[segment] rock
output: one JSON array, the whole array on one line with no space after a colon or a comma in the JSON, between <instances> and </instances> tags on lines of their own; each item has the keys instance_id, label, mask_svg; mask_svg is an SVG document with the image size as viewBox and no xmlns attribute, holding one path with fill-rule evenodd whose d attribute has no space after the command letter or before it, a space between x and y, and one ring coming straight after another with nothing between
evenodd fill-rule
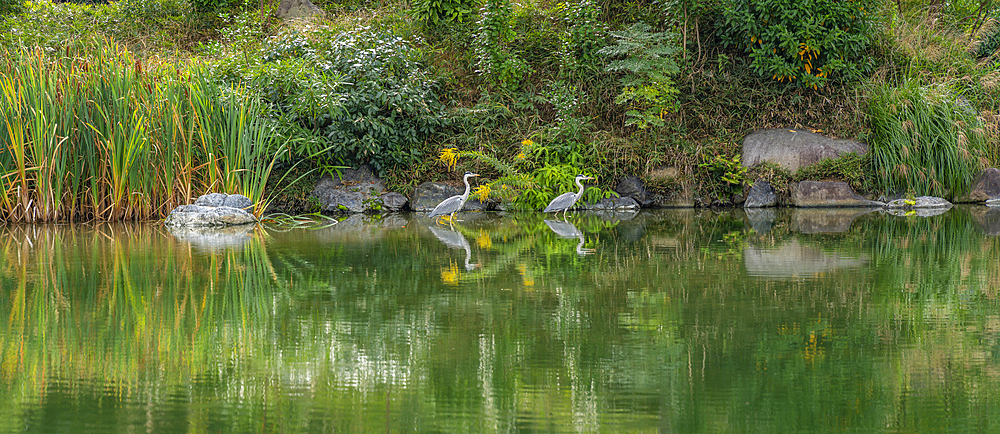
<instances>
[{"instance_id":1,"label":"rock","mask_svg":"<svg viewBox=\"0 0 1000 434\"><path fill-rule=\"evenodd\" d=\"M994 207L975 207L969 210L973 220L980 229L988 236L996 236L1000 235L1000 208Z\"/></svg>"},{"instance_id":2,"label":"rock","mask_svg":"<svg viewBox=\"0 0 1000 434\"><path fill-rule=\"evenodd\" d=\"M321 18L325 17L325 12L310 1L308 0L282 0L279 4L276 14L278 17L287 20L311 20L315 18Z\"/></svg>"},{"instance_id":3,"label":"rock","mask_svg":"<svg viewBox=\"0 0 1000 434\"><path fill-rule=\"evenodd\" d=\"M771 207L777 205L777 195L772 185L764 179L757 179L751 189L744 203L744 208L754 208Z\"/></svg>"},{"instance_id":4,"label":"rock","mask_svg":"<svg viewBox=\"0 0 1000 434\"><path fill-rule=\"evenodd\" d=\"M890 202L885 205L886 212L892 215L901 216L913 216L928 217L942 214L954 206L948 201L942 198L929 196L921 196L912 200L908 199L897 199Z\"/></svg>"},{"instance_id":5,"label":"rock","mask_svg":"<svg viewBox=\"0 0 1000 434\"><path fill-rule=\"evenodd\" d=\"M241 225L239 226L215 227L196 227L168 226L168 231L176 238L180 241L189 243L192 246L204 251L214 251L230 249L239 249L250 239L254 231L254 226L248 225Z\"/></svg>"},{"instance_id":6,"label":"rock","mask_svg":"<svg viewBox=\"0 0 1000 434\"><path fill-rule=\"evenodd\" d=\"M629 197L636 201L640 206L647 207L652 203L652 195L645 189L642 180L635 176L624 176L619 182L614 191L619 194L620 197Z\"/></svg>"},{"instance_id":7,"label":"rock","mask_svg":"<svg viewBox=\"0 0 1000 434\"><path fill-rule=\"evenodd\" d=\"M464 183L460 188L446 183L436 182L425 182L416 187L410 203L410 207L413 211L424 212L431 212L439 203L452 196L461 195L464 191ZM496 205L491 202L484 203L474 198L470 197L463 207L461 211L471 211L492 210Z\"/></svg>"},{"instance_id":8,"label":"rock","mask_svg":"<svg viewBox=\"0 0 1000 434\"><path fill-rule=\"evenodd\" d=\"M855 193L851 187L845 182L803 181L791 185L791 204L798 207L882 207L884 203L868 200Z\"/></svg>"},{"instance_id":9,"label":"rock","mask_svg":"<svg viewBox=\"0 0 1000 434\"><path fill-rule=\"evenodd\" d=\"M241 208L225 206L182 205L175 208L165 219L164 224L168 226L181 227L211 227L241 225L258 222L254 215Z\"/></svg>"},{"instance_id":10,"label":"rock","mask_svg":"<svg viewBox=\"0 0 1000 434\"><path fill-rule=\"evenodd\" d=\"M617 198L606 198L601 200L594 204L587 204L582 201L577 202L575 208L580 209L599 211L635 211L640 209L640 204L630 197L619 197Z\"/></svg>"},{"instance_id":11,"label":"rock","mask_svg":"<svg viewBox=\"0 0 1000 434\"><path fill-rule=\"evenodd\" d=\"M398 212L404 209L409 200L402 194L395 192L389 192L380 196L384 209L385 209L391 212Z\"/></svg>"},{"instance_id":12,"label":"rock","mask_svg":"<svg viewBox=\"0 0 1000 434\"><path fill-rule=\"evenodd\" d=\"M405 205L405 197L402 205L399 205L399 193L389 197L392 206L386 204L386 196L393 194L386 191L383 181L374 174L368 165L363 165L357 169L348 169L341 171L336 181L328 175L324 175L317 183L310 196L316 197L320 203L320 211L325 212L355 213L378 212L385 210L397 211Z\"/></svg>"},{"instance_id":13,"label":"rock","mask_svg":"<svg viewBox=\"0 0 1000 434\"><path fill-rule=\"evenodd\" d=\"M817 208L797 209L791 210L791 229L804 234L829 233L843 233L849 231L854 221L860 216L877 211L877 208Z\"/></svg>"},{"instance_id":14,"label":"rock","mask_svg":"<svg viewBox=\"0 0 1000 434\"><path fill-rule=\"evenodd\" d=\"M957 202L963 203L982 202L994 199L1000 199L1000 169L994 168L989 168L980 173L972 185L969 194L957 200Z\"/></svg>"},{"instance_id":15,"label":"rock","mask_svg":"<svg viewBox=\"0 0 1000 434\"><path fill-rule=\"evenodd\" d=\"M767 162L773 163L793 173L802 167L808 166L827 158L835 158L851 152L861 155L868 153L868 145L856 141L831 139L818 134L805 131L785 129L771 129L754 132L745 138L742 147L742 166L748 168Z\"/></svg>"}]
</instances>

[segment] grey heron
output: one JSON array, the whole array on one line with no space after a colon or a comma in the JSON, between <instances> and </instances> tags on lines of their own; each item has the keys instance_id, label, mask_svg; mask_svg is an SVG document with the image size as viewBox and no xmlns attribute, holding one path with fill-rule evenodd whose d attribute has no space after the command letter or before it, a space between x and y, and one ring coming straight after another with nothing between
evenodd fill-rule
<instances>
[{"instance_id":1,"label":"grey heron","mask_svg":"<svg viewBox=\"0 0 1000 434\"><path fill-rule=\"evenodd\" d=\"M583 180L591 180L595 178L581 174L578 174L575 178L575 182L579 189L577 193L568 192L558 196L550 202L543 212L546 213L555 211L555 215L556 217L559 211L564 211L564 219L566 216L566 211L572 207L582 195L584 190L584 187L581 182Z\"/></svg>"},{"instance_id":2,"label":"grey heron","mask_svg":"<svg viewBox=\"0 0 1000 434\"><path fill-rule=\"evenodd\" d=\"M454 214L461 209L468 198L470 190L469 178L478 176L480 175L470 172L466 172L463 177L463 181L465 185L465 190L463 194L450 197L441 202L433 209L428 217L435 218L446 215L450 215L450 219L454 219Z\"/></svg>"}]
</instances>

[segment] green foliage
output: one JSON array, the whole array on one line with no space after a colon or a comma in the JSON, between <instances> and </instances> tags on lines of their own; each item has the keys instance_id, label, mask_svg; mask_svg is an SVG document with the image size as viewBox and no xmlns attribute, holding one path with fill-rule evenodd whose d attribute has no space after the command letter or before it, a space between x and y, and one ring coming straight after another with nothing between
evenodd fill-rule
<instances>
[{"instance_id":1,"label":"green foliage","mask_svg":"<svg viewBox=\"0 0 1000 434\"><path fill-rule=\"evenodd\" d=\"M512 43L515 35L512 25L513 10L509 0L487 0L480 10L480 17L472 43L476 58L476 73L484 78L489 86L503 89L516 90L521 84L522 78L528 74L529 70L527 63L518 55Z\"/></svg>"},{"instance_id":2,"label":"green foliage","mask_svg":"<svg viewBox=\"0 0 1000 434\"><path fill-rule=\"evenodd\" d=\"M291 153L298 158L319 155L328 164L342 163L350 165L369 163L380 175L395 167L408 168L420 160L424 142L435 135L450 122L435 92L435 85L420 63L420 53L412 44L388 33L365 27L348 31L318 30L307 36L289 31L264 40L256 50L229 51L218 67L218 74L226 81L246 84L252 91L260 93L268 104L271 115L283 128L283 134L289 137Z\"/></svg>"},{"instance_id":3,"label":"green foliage","mask_svg":"<svg viewBox=\"0 0 1000 434\"><path fill-rule=\"evenodd\" d=\"M992 64L997 64L998 53L1000 53L1000 9L994 12L992 17L987 18L976 36L972 51L975 58L987 60Z\"/></svg>"},{"instance_id":4,"label":"green foliage","mask_svg":"<svg viewBox=\"0 0 1000 434\"><path fill-rule=\"evenodd\" d=\"M755 0L741 1L729 0L723 9L720 32L724 44L738 48L749 54L754 71L762 77L791 82L800 87L816 89L824 86L831 78L843 81L860 79L873 68L868 50L876 31L872 23L872 15L876 4L869 0Z\"/></svg>"},{"instance_id":5,"label":"green foliage","mask_svg":"<svg viewBox=\"0 0 1000 434\"><path fill-rule=\"evenodd\" d=\"M920 195L932 195L946 197L956 197L967 191L978 172L989 164L988 142L981 122L973 106L943 85L922 86L914 80L909 80L896 87L881 84L873 89L868 110L873 127L871 149L873 172L877 175L876 186L887 193L899 193L910 189Z\"/></svg>"},{"instance_id":6,"label":"green foliage","mask_svg":"<svg viewBox=\"0 0 1000 434\"><path fill-rule=\"evenodd\" d=\"M0 17L11 15L15 15L20 13L24 11L24 0L0 0Z\"/></svg>"},{"instance_id":7,"label":"green foliage","mask_svg":"<svg viewBox=\"0 0 1000 434\"><path fill-rule=\"evenodd\" d=\"M608 64L607 71L625 73L621 80L622 91L615 99L616 104L628 105L626 125L635 125L640 128L664 125L663 116L676 108L676 89L672 76L678 73L679 69L675 60L681 49L675 44L676 34L669 32L653 32L651 27L643 23L637 23L624 30L610 33L616 40L616 44L602 48L597 53L616 59Z\"/></svg>"},{"instance_id":8,"label":"green foliage","mask_svg":"<svg viewBox=\"0 0 1000 434\"><path fill-rule=\"evenodd\" d=\"M565 29L559 35L560 44L556 54L559 60L559 76L571 80L579 80L597 75L602 71L605 57L597 53L606 46L607 26L600 20L601 8L591 0L567 1L556 5L555 10Z\"/></svg>"},{"instance_id":9,"label":"green foliage","mask_svg":"<svg viewBox=\"0 0 1000 434\"><path fill-rule=\"evenodd\" d=\"M422 24L424 28L432 32L440 30L442 27L454 22L461 23L475 10L475 2L472 0L414 0L411 12L415 20Z\"/></svg>"},{"instance_id":10,"label":"green foliage","mask_svg":"<svg viewBox=\"0 0 1000 434\"><path fill-rule=\"evenodd\" d=\"M871 192L874 179L874 173L871 167L870 153L860 156L852 152L834 159L830 158L823 159L812 165L801 168L793 175L792 180L796 181L809 180L822 180L833 179L847 182L856 192Z\"/></svg>"},{"instance_id":11,"label":"green foliage","mask_svg":"<svg viewBox=\"0 0 1000 434\"><path fill-rule=\"evenodd\" d=\"M721 181L721 185L722 193L730 196L742 190L743 184L747 181L746 177L747 169L742 166L739 155L735 155L731 158L720 154L712 157L705 157L705 161L699 165L700 168L707 171L712 179Z\"/></svg>"}]
</instances>

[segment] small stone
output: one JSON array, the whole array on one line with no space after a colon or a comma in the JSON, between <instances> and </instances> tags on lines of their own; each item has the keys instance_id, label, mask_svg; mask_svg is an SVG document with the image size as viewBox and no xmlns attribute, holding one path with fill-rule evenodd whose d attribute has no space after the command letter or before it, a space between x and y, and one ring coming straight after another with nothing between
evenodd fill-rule
<instances>
[{"instance_id":1,"label":"small stone","mask_svg":"<svg viewBox=\"0 0 1000 434\"><path fill-rule=\"evenodd\" d=\"M754 208L771 207L777 205L777 195L775 190L769 182L763 179L758 179L751 188L744 204L744 208Z\"/></svg>"}]
</instances>

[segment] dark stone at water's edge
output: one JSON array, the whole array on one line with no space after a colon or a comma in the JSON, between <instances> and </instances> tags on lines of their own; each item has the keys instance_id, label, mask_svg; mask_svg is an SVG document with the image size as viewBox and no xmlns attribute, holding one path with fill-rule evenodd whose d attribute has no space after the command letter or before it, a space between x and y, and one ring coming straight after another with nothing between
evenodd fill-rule
<instances>
[{"instance_id":1,"label":"dark stone at water's edge","mask_svg":"<svg viewBox=\"0 0 1000 434\"><path fill-rule=\"evenodd\" d=\"M744 203L744 208L753 208L772 207L777 204L777 195L775 190L771 184L765 180L761 179L758 179L751 188L749 193Z\"/></svg>"},{"instance_id":2,"label":"dark stone at water's edge","mask_svg":"<svg viewBox=\"0 0 1000 434\"><path fill-rule=\"evenodd\" d=\"M464 183L459 188L448 183L436 182L425 182L416 187L410 206L413 211L424 212L432 211L437 205L451 196L460 195L465 191ZM490 202L484 203L477 200L470 193L470 197L464 205L461 211L477 211L490 210L496 205Z\"/></svg>"},{"instance_id":3,"label":"dark stone at water's edge","mask_svg":"<svg viewBox=\"0 0 1000 434\"><path fill-rule=\"evenodd\" d=\"M979 174L979 175L973 183L969 194L957 201L959 202L981 202L1000 199L1000 169L994 168L988 168Z\"/></svg>"},{"instance_id":4,"label":"dark stone at water's edge","mask_svg":"<svg viewBox=\"0 0 1000 434\"><path fill-rule=\"evenodd\" d=\"M847 183L843 182L802 181L791 185L791 194L792 204L798 207L883 207L883 203L865 199L856 193Z\"/></svg>"},{"instance_id":5,"label":"dark stone at water's edge","mask_svg":"<svg viewBox=\"0 0 1000 434\"><path fill-rule=\"evenodd\" d=\"M345 169L339 173L336 180L329 175L324 175L318 182L310 195L319 200L320 211L330 213L361 213L386 211L395 212L403 210L407 202L406 197L400 194L387 191L382 180L374 174L369 166L364 165L356 169Z\"/></svg>"}]
</instances>

